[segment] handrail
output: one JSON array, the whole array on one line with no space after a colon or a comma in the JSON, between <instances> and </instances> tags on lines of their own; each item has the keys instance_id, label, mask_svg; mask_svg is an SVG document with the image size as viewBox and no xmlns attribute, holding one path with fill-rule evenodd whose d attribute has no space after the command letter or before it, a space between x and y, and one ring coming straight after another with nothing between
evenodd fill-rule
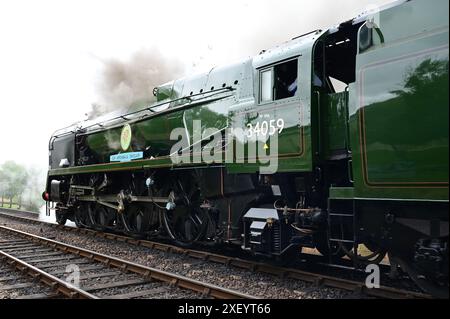
<instances>
[{"instance_id":1,"label":"handrail","mask_svg":"<svg viewBox=\"0 0 450 319\"><path fill-rule=\"evenodd\" d=\"M306 36L314 33L318 33L322 32L322 29L318 29L311 31L300 35L298 36L293 37L291 40L295 40Z\"/></svg>"},{"instance_id":2,"label":"handrail","mask_svg":"<svg viewBox=\"0 0 450 319\"><path fill-rule=\"evenodd\" d=\"M322 144L321 125L322 127L321 120L322 122L321 113L321 107L320 92L318 91L314 91L314 92L317 96L317 102L318 106L317 113L318 122L317 129L318 139L317 152L317 156L321 156L322 154Z\"/></svg>"}]
</instances>

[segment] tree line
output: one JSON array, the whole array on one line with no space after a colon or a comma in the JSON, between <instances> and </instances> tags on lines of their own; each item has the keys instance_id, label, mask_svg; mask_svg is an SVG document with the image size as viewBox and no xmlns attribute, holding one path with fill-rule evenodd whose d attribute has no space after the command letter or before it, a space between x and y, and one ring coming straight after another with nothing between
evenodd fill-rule
<instances>
[{"instance_id":1,"label":"tree line","mask_svg":"<svg viewBox=\"0 0 450 319\"><path fill-rule=\"evenodd\" d=\"M46 203L41 199L41 194L44 188L44 181L43 170L35 167L26 167L13 161L5 161L0 167L0 208L3 202L3 207L9 207L11 201L12 202L19 205L14 205L13 207L19 206L24 209L38 212L41 207Z\"/></svg>"}]
</instances>

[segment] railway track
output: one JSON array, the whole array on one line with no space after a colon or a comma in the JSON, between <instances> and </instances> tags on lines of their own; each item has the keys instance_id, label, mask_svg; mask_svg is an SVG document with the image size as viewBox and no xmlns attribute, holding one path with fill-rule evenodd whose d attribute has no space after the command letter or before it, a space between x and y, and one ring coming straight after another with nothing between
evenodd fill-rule
<instances>
[{"instance_id":1,"label":"railway track","mask_svg":"<svg viewBox=\"0 0 450 319\"><path fill-rule=\"evenodd\" d=\"M0 256L0 299L47 299L60 297L60 295L52 290L52 288L42 283L38 282L32 276L28 276L24 271L27 270L18 265L17 269L12 269L13 263ZM0 244L4 244L1 241Z\"/></svg>"},{"instance_id":2,"label":"railway track","mask_svg":"<svg viewBox=\"0 0 450 319\"><path fill-rule=\"evenodd\" d=\"M254 297L246 294L205 283L171 273L133 263L117 258L31 234L0 225L0 257L6 260L20 271L29 275L34 279L50 287L57 293L70 298L91 299L105 298L109 299L148 298L205 298L230 299L254 299Z\"/></svg>"},{"instance_id":3,"label":"railway track","mask_svg":"<svg viewBox=\"0 0 450 319\"><path fill-rule=\"evenodd\" d=\"M223 264L229 266L263 273L287 279L299 280L321 286L346 290L360 293L370 297L394 299L429 299L433 297L426 294L384 286L376 289L368 289L363 282L345 279L291 268L279 267L272 265L234 257L198 250L182 248L174 245L158 242L146 240L141 240L121 235L88 229L65 226L50 223L27 217L15 215L8 213L0 212L0 216L3 216L26 222L41 224L45 224L55 228L71 232L84 234L99 238L103 238L170 253L180 254L205 261Z\"/></svg>"}]
</instances>

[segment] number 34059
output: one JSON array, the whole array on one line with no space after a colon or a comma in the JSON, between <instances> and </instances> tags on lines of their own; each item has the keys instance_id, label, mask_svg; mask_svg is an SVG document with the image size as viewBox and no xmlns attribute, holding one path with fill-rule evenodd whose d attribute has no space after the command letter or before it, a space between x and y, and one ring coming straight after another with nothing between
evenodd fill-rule
<instances>
[{"instance_id":1,"label":"number 34059","mask_svg":"<svg viewBox=\"0 0 450 319\"><path fill-rule=\"evenodd\" d=\"M271 136L275 134L277 131L279 135L283 131L285 124L284 119L280 118L281 119L274 120L257 122L255 125L251 124L252 123L247 124L247 137L250 138L254 136L267 136L267 135Z\"/></svg>"}]
</instances>

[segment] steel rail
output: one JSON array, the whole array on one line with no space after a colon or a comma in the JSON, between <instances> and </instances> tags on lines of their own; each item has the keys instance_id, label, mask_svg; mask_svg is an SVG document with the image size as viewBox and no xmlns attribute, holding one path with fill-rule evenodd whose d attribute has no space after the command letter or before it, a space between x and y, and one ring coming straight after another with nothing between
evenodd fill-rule
<instances>
[{"instance_id":1,"label":"steel rail","mask_svg":"<svg viewBox=\"0 0 450 319\"><path fill-rule=\"evenodd\" d=\"M356 281L309 272L297 269L274 266L269 264L222 255L209 252L183 248L170 244L145 240L141 240L117 234L98 231L90 229L64 226L26 217L7 214L0 212L0 216L4 216L19 220L35 223L45 224L58 229L63 229L68 231L91 235L95 237L108 239L157 250L165 252L181 254L189 257L218 263L239 268L272 275L284 278L289 278L312 283L318 286L324 286L362 293L368 296L380 298L397 299L432 299L430 295L418 292L410 291L384 286L377 288L370 289L366 287L365 283Z\"/></svg>"},{"instance_id":2,"label":"steel rail","mask_svg":"<svg viewBox=\"0 0 450 319\"><path fill-rule=\"evenodd\" d=\"M137 274L147 279L151 279L167 283L173 286L186 289L211 297L218 299L256 299L256 297L239 292L196 280L192 279L165 271L131 262L118 258L60 242L4 226L0 226L0 230L2 230L25 237L35 242L69 253L95 261L100 262L111 267ZM22 262L23 265L30 269L33 267L33 271L40 271L37 268ZM55 277L51 280L59 280L60 284L64 282ZM42 276L45 276L45 273L41 271ZM78 293L82 294L81 289ZM21 261L16 259L17 263Z\"/></svg>"},{"instance_id":3,"label":"steel rail","mask_svg":"<svg viewBox=\"0 0 450 319\"><path fill-rule=\"evenodd\" d=\"M0 255L8 260L14 266L21 272L25 272L36 280L38 280L53 289L57 292L74 299L97 299L99 298L58 278L19 259L5 252L0 250Z\"/></svg>"}]
</instances>

